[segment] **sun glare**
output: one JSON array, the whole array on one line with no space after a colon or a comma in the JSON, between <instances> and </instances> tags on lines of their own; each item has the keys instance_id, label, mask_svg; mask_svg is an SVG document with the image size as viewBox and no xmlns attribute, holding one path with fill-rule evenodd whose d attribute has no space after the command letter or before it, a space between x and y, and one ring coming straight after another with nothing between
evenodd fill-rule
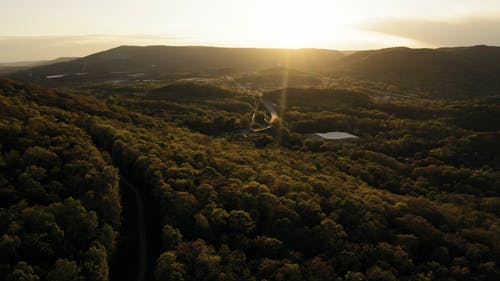
<instances>
[{"instance_id":1,"label":"sun glare","mask_svg":"<svg viewBox=\"0 0 500 281\"><path fill-rule=\"evenodd\" d=\"M326 38L333 38L344 26L342 18L338 16L331 2L327 1L268 1L256 5L251 20L249 28L249 35L256 40L259 45L264 45L274 47L296 48L307 47L311 47L318 44Z\"/></svg>"}]
</instances>

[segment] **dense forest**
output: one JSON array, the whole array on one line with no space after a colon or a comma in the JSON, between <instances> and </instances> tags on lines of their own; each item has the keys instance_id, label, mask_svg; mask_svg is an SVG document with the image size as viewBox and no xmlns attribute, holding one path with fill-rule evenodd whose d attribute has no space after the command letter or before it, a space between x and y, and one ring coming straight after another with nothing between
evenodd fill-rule
<instances>
[{"instance_id":1,"label":"dense forest","mask_svg":"<svg viewBox=\"0 0 500 281\"><path fill-rule=\"evenodd\" d=\"M372 73L347 77L329 76L280 67L229 75L225 72L185 79L191 74L171 74L160 79L131 78L126 81L106 81L111 77L84 75L73 81L59 80L62 84L54 88L0 78L0 280L95 280L222 281L367 280L500 280L500 96L489 94L496 82L470 88L451 96L458 83L442 92L447 76L409 86L403 81L397 86ZM374 64L389 52L406 53L409 49L392 49L383 51L361 52L340 60L337 53L306 50L308 56L354 62L349 70L356 69L358 60ZM423 51L433 63L437 54L445 53L444 65L460 56L477 57L476 49ZM75 67L89 59L98 65L101 58L119 51L136 52L136 48L124 47L61 64L55 68ZM326 140L314 134L333 131L349 132L360 138L345 140ZM275 51L251 51L258 66ZM280 117L272 123L265 102L274 106ZM434 83L443 95L436 95L426 87ZM153 60L146 52L138 59ZM41 71L54 67L49 65L34 70ZM178 50L189 54L198 49ZM220 49L206 49L219 55ZM178 59L168 55L164 61Z\"/></svg>"}]
</instances>

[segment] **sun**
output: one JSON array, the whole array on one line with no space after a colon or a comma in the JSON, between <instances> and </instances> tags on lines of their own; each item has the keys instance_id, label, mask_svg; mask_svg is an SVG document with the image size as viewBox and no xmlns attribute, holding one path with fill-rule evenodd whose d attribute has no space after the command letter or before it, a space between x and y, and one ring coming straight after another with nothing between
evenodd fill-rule
<instances>
[{"instance_id":1,"label":"sun","mask_svg":"<svg viewBox=\"0 0 500 281\"><path fill-rule=\"evenodd\" d=\"M299 48L317 46L319 42L324 41L333 37L338 34L343 24L341 15L337 15L337 11L332 4L332 1L285 1L276 0L263 2L257 1L248 28L249 36L255 40L258 45L263 45L272 47L293 48Z\"/></svg>"}]
</instances>

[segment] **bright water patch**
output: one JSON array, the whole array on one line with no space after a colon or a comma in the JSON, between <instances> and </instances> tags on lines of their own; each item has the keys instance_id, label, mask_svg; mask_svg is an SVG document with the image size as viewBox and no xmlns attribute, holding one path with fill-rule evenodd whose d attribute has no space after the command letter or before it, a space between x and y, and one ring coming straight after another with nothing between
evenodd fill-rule
<instances>
[{"instance_id":1,"label":"bright water patch","mask_svg":"<svg viewBox=\"0 0 500 281\"><path fill-rule=\"evenodd\" d=\"M349 139L358 139L359 137L346 132L340 132L334 131L336 132L317 133L315 135L320 137L324 139L338 140Z\"/></svg>"}]
</instances>

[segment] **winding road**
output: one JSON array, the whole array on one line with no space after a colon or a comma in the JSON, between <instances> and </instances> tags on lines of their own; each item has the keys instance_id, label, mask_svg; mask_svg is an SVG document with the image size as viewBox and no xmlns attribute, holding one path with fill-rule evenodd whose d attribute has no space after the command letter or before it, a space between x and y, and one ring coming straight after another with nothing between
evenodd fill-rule
<instances>
[{"instance_id":1,"label":"winding road","mask_svg":"<svg viewBox=\"0 0 500 281\"><path fill-rule=\"evenodd\" d=\"M253 90L241 85L241 84L232 77L226 74L221 80L223 83L224 81L231 82L235 86L237 91L244 93L253 93L260 99L256 99L256 102L253 114L252 115L250 128L246 132L261 132L267 130L271 128L273 123L279 118L277 113L272 102L263 99L263 93L259 90ZM255 122L256 113L258 109L260 103L262 103L264 107L270 114L270 118L266 120L268 126L261 128L251 128Z\"/></svg>"},{"instance_id":2,"label":"winding road","mask_svg":"<svg viewBox=\"0 0 500 281\"><path fill-rule=\"evenodd\" d=\"M279 118L277 113L272 102L264 100L263 101L262 103L264 107L267 110L270 115L270 119L265 120L268 124L268 126L261 128L250 128L249 131L254 132L261 132L267 130L271 128L273 123ZM255 117L255 111L252 118L252 124L253 124Z\"/></svg>"},{"instance_id":3,"label":"winding road","mask_svg":"<svg viewBox=\"0 0 500 281\"><path fill-rule=\"evenodd\" d=\"M141 193L138 187L133 184L133 183L122 176L120 178L120 183L122 187L132 190L134 194L136 200L137 210L139 241L139 263L138 268L137 281L143 281L147 280L146 275L147 277L148 259L148 241L146 232L147 228L145 218L145 213L144 201Z\"/></svg>"},{"instance_id":4,"label":"winding road","mask_svg":"<svg viewBox=\"0 0 500 281\"><path fill-rule=\"evenodd\" d=\"M268 121L269 124L271 124L275 122L278 118L277 112L276 111L272 102L263 100L263 104L264 106L271 116L271 117Z\"/></svg>"}]
</instances>

